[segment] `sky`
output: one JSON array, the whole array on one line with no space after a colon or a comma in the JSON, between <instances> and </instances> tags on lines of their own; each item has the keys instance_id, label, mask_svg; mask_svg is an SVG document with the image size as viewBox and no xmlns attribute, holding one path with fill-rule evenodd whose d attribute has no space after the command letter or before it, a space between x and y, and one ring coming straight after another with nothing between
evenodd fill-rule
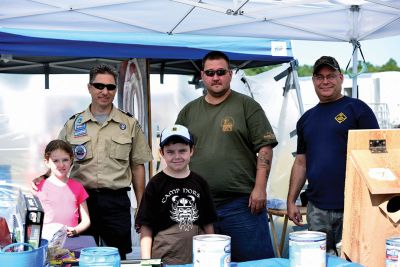
<instances>
[{"instance_id":1,"label":"sky","mask_svg":"<svg viewBox=\"0 0 400 267\"><path fill-rule=\"evenodd\" d=\"M293 56L299 61L299 65L313 65L314 63L320 56L327 55L335 57L343 70L352 57L353 48L351 43L343 42L333 42L311 41L292 41L292 48ZM395 59L399 67L400 65L400 36L391 37L373 40L361 41L361 49L364 55L366 61L379 66L384 64L391 58ZM359 60L363 59L359 53Z\"/></svg>"}]
</instances>

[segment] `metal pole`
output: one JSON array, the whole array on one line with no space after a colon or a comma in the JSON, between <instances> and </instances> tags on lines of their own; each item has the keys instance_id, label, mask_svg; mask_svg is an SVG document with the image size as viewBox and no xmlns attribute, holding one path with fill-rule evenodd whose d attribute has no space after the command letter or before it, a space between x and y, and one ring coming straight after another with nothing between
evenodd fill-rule
<instances>
[{"instance_id":1,"label":"metal pole","mask_svg":"<svg viewBox=\"0 0 400 267\"><path fill-rule=\"evenodd\" d=\"M354 75L352 79L352 97L354 98L358 98L357 78L359 76L357 75L358 69L358 49L356 48L357 44L356 41L354 41L352 42L354 51L353 56L353 64L352 71Z\"/></svg>"},{"instance_id":2,"label":"metal pole","mask_svg":"<svg viewBox=\"0 0 400 267\"><path fill-rule=\"evenodd\" d=\"M352 97L354 98L358 98L357 78L358 68L358 53L357 40L359 36L358 27L359 11L360 9L358 5L352 5L350 8L351 13L352 17L352 35L353 37L351 41L353 45L353 65L352 72L354 75L352 79Z\"/></svg>"},{"instance_id":3,"label":"metal pole","mask_svg":"<svg viewBox=\"0 0 400 267\"><path fill-rule=\"evenodd\" d=\"M304 113L304 107L302 99L300 84L298 78L298 71L297 73L298 65L298 61L296 60L292 60L290 63L290 64L292 68L293 82L294 80L295 88L299 105L300 113L302 116Z\"/></svg>"}]
</instances>

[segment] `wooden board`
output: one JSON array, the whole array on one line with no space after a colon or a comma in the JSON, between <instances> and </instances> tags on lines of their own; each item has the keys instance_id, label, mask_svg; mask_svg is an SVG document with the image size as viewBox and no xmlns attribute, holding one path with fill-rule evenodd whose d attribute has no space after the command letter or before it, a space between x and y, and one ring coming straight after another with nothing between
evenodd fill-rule
<instances>
[{"instance_id":1,"label":"wooden board","mask_svg":"<svg viewBox=\"0 0 400 267\"><path fill-rule=\"evenodd\" d=\"M400 129L393 129L381 130L378 129L374 130L349 130L348 139L348 143L347 152L355 150L369 150L369 140L373 139L377 140L381 139L385 139L389 149L400 149Z\"/></svg>"},{"instance_id":2,"label":"wooden board","mask_svg":"<svg viewBox=\"0 0 400 267\"><path fill-rule=\"evenodd\" d=\"M350 152L351 161L354 165L358 173L362 176L363 180L366 184L371 194L400 194L400 149L389 149L387 153L372 153L368 150L355 150ZM391 171L395 178L395 180L379 180L371 178L369 171L374 168L385 168Z\"/></svg>"},{"instance_id":3,"label":"wooden board","mask_svg":"<svg viewBox=\"0 0 400 267\"><path fill-rule=\"evenodd\" d=\"M385 243L386 239L393 236L400 235L400 228L398 223L394 223L385 210L385 202L394 197L400 195L400 184L399 179L392 181L378 181L369 178L369 169L374 168L389 168L396 177L400 179L400 129L392 129L390 130L349 130L347 157L345 192L345 201L342 244L342 257L347 258L354 262L358 262L364 266L369 267L385 266L385 260L386 256ZM369 149L369 140L386 140L387 153L372 154ZM396 220L400 216L391 216Z\"/></svg>"}]
</instances>

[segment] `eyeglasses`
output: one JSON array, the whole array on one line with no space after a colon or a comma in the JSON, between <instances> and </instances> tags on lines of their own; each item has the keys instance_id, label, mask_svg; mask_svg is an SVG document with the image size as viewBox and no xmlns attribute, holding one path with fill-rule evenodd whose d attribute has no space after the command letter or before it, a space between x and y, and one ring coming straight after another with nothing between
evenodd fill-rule
<instances>
[{"instance_id":1,"label":"eyeglasses","mask_svg":"<svg viewBox=\"0 0 400 267\"><path fill-rule=\"evenodd\" d=\"M335 74L331 74L326 76L320 75L315 75L313 76L314 80L318 82L322 82L326 79L330 82L336 81L334 80L336 79L338 75Z\"/></svg>"},{"instance_id":2,"label":"eyeglasses","mask_svg":"<svg viewBox=\"0 0 400 267\"><path fill-rule=\"evenodd\" d=\"M227 72L229 70L223 69L220 69L216 70L205 70L204 72L206 76L213 77L216 73L217 75L218 76L224 76Z\"/></svg>"},{"instance_id":3,"label":"eyeglasses","mask_svg":"<svg viewBox=\"0 0 400 267\"><path fill-rule=\"evenodd\" d=\"M116 85L115 84L111 84L95 83L90 83L91 85L97 89L102 90L105 88L107 88L107 90L111 91L116 89Z\"/></svg>"}]
</instances>

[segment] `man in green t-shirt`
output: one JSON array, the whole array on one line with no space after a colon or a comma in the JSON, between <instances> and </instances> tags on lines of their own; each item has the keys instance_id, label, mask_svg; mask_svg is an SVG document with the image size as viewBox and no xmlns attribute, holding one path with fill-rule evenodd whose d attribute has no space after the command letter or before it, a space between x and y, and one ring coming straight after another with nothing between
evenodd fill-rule
<instances>
[{"instance_id":1,"label":"man in green t-shirt","mask_svg":"<svg viewBox=\"0 0 400 267\"><path fill-rule=\"evenodd\" d=\"M219 220L214 226L216 233L223 234L231 236L232 261L239 262L274 257L266 214L266 187L272 161L273 147L277 145L277 141L264 111L256 101L249 97L234 91L230 87L232 76L228 57L223 53L218 51L214 51L207 54L203 59L203 69L200 74L207 91L206 95L198 98L186 105L179 113L176 123L188 127L195 139L196 149L189 167L206 179L209 184L217 209Z\"/></svg>"}]
</instances>

